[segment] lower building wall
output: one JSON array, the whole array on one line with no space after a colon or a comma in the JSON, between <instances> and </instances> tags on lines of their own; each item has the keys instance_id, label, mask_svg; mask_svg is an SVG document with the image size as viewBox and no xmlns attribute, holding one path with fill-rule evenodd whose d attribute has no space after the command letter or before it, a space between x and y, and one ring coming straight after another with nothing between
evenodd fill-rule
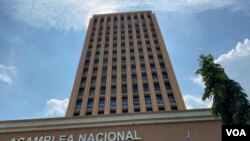
<instances>
[{"instance_id":1,"label":"lower building wall","mask_svg":"<svg viewBox=\"0 0 250 141\"><path fill-rule=\"evenodd\" d=\"M65 129L61 129L45 130L45 129L33 131L15 132L10 132L0 133L0 141L107 141L130 140L153 141L221 141L221 125L220 121L216 120L210 120L208 121L194 121L190 122L168 123L156 123L133 125L129 125L97 127L92 128L90 127L79 128L71 127L73 128L68 127ZM188 131L189 135L190 140L188 140Z\"/></svg>"}]
</instances>

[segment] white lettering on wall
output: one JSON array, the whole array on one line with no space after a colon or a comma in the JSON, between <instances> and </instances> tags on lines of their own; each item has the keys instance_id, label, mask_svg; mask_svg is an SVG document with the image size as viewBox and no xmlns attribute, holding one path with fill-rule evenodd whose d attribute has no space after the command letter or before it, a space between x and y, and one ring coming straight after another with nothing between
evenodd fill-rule
<instances>
[{"instance_id":1,"label":"white lettering on wall","mask_svg":"<svg viewBox=\"0 0 250 141\"><path fill-rule=\"evenodd\" d=\"M140 138L142 137L138 136L137 131L117 131L115 132L101 132L93 134L94 133L87 133L76 135L75 136L72 134L68 135L50 136L43 136L29 137L25 137L13 138L9 141L137 141L142 139ZM228 134L238 135L244 135L245 133L246 132L232 131L227 131Z\"/></svg>"},{"instance_id":2,"label":"white lettering on wall","mask_svg":"<svg viewBox=\"0 0 250 141\"><path fill-rule=\"evenodd\" d=\"M66 135L61 135L59 139L59 141L66 141Z\"/></svg>"}]
</instances>

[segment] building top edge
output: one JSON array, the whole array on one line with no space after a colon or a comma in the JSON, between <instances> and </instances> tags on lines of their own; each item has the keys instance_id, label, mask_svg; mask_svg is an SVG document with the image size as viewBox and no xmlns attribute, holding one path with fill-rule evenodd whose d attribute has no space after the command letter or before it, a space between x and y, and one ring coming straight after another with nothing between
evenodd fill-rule
<instances>
[{"instance_id":1,"label":"building top edge","mask_svg":"<svg viewBox=\"0 0 250 141\"><path fill-rule=\"evenodd\" d=\"M95 14L94 13L93 17L103 16L116 15L128 14L137 13L148 13L146 12L152 13L152 11L150 10L145 10L141 11L133 11L121 12L109 13Z\"/></svg>"}]
</instances>

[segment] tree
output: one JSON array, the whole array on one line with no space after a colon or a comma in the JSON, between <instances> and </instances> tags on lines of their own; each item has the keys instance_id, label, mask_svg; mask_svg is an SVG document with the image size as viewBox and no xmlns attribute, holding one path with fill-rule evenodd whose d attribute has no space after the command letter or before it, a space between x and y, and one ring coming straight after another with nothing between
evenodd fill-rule
<instances>
[{"instance_id":1,"label":"tree","mask_svg":"<svg viewBox=\"0 0 250 141\"><path fill-rule=\"evenodd\" d=\"M246 124L250 114L249 109L250 106L247 98L247 94L244 91L240 84L229 78L220 64L218 64L214 63L214 59L212 55L211 54L207 55L202 54L204 55L200 55L199 60L199 68L196 73L197 75L201 75L204 83L205 85L204 93L202 99L203 100L209 99L213 99L212 110L213 115L217 117L221 117L222 123L225 124L233 124L237 125L242 124Z\"/></svg>"}]
</instances>

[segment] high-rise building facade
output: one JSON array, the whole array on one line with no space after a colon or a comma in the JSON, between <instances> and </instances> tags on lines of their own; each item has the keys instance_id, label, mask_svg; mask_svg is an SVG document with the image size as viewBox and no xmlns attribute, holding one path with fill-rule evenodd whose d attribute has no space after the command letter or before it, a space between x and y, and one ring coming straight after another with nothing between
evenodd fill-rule
<instances>
[{"instance_id":1,"label":"high-rise building facade","mask_svg":"<svg viewBox=\"0 0 250 141\"><path fill-rule=\"evenodd\" d=\"M83 49L74 84L70 100L67 111L66 116L79 116L102 115L142 112L181 110L186 110L185 105L171 64L155 14L150 11L141 11L137 12L132 12L94 15L90 20Z\"/></svg>"},{"instance_id":2,"label":"high-rise building facade","mask_svg":"<svg viewBox=\"0 0 250 141\"><path fill-rule=\"evenodd\" d=\"M186 110L166 49L155 15L150 11L142 11L140 12L132 12L111 14L95 15L91 18L86 37L71 96L66 116L64 117L0 121L0 141L7 141L84 141L178 141L190 140L197 141L220 141L222 132L221 123L219 118L214 118L210 109L196 109Z\"/></svg>"}]
</instances>

